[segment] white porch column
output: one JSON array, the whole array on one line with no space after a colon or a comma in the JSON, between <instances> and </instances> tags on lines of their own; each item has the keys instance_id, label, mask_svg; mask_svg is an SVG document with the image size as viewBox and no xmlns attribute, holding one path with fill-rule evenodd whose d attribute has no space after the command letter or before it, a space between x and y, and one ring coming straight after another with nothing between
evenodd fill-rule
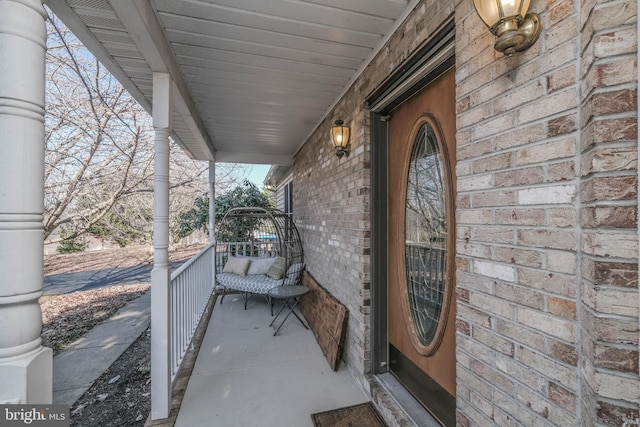
<instances>
[{"instance_id":1,"label":"white porch column","mask_svg":"<svg viewBox=\"0 0 640 427\"><path fill-rule=\"evenodd\" d=\"M209 161L209 215L208 222L209 240L209 244L213 244L216 242L215 229L215 167L216 165L214 161ZM217 259L215 246L210 257L210 267L212 270L212 274L213 280L211 286L215 291L216 269L216 265Z\"/></svg>"},{"instance_id":2,"label":"white porch column","mask_svg":"<svg viewBox=\"0 0 640 427\"><path fill-rule=\"evenodd\" d=\"M209 243L211 244L215 243L215 162L210 161L209 164L209 219L208 225L209 235Z\"/></svg>"},{"instance_id":3,"label":"white porch column","mask_svg":"<svg viewBox=\"0 0 640 427\"><path fill-rule=\"evenodd\" d=\"M41 346L42 319L38 298L42 295L43 281L44 145L44 103L46 35L45 20L46 15L40 0L0 1L0 273L2 277L0 281L0 403L47 404L52 402L52 350Z\"/></svg>"},{"instance_id":4,"label":"white porch column","mask_svg":"<svg viewBox=\"0 0 640 427\"><path fill-rule=\"evenodd\" d=\"M168 73L153 73L153 124L155 131L155 165L154 188L154 224L153 228L154 264L151 275L151 419L168 418L171 402L171 391L170 348L171 340L170 317L170 279L168 257L169 235L169 136L171 129L171 80Z\"/></svg>"}]
</instances>

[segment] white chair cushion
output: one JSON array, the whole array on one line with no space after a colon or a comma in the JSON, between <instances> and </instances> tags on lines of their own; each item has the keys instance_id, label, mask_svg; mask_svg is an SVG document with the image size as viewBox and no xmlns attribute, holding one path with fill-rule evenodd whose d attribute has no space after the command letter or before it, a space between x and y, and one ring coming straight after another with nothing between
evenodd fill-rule
<instances>
[{"instance_id":1,"label":"white chair cushion","mask_svg":"<svg viewBox=\"0 0 640 427\"><path fill-rule=\"evenodd\" d=\"M231 273L221 273L216 275L216 280L218 284L229 289L243 292L247 292L261 294L267 294L269 289L282 285L282 279L272 279L265 275L252 275L242 276Z\"/></svg>"}]
</instances>

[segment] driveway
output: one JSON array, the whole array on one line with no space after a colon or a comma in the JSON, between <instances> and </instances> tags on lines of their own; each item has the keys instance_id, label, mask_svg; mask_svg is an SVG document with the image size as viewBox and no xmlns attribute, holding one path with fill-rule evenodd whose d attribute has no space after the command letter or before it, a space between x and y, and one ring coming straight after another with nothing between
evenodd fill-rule
<instances>
[{"instance_id":1,"label":"driveway","mask_svg":"<svg viewBox=\"0 0 640 427\"><path fill-rule=\"evenodd\" d=\"M150 282L150 274L153 267L152 263L145 263L135 266L106 268L102 269L49 275L44 277L44 295L54 295L92 289L109 286ZM175 261L170 263L170 270L172 271L188 259L183 260Z\"/></svg>"}]
</instances>

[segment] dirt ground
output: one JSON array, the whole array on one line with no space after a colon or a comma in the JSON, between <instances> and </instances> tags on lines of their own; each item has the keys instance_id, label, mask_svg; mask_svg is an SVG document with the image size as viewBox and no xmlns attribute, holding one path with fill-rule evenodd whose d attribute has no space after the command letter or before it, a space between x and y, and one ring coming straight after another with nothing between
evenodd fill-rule
<instances>
[{"instance_id":1,"label":"dirt ground","mask_svg":"<svg viewBox=\"0 0 640 427\"><path fill-rule=\"evenodd\" d=\"M148 328L71 408L71 426L143 426L150 412L150 331ZM43 345L53 348L55 354L86 333L94 326L115 314L120 308L149 290L149 283L112 286L51 296L43 296L40 300L43 316ZM58 254L45 257L45 275L104 268L133 266L152 262L152 248L139 247L111 250L94 251L75 254ZM189 258L202 249L203 245L189 245L170 250L170 261Z\"/></svg>"},{"instance_id":2,"label":"dirt ground","mask_svg":"<svg viewBox=\"0 0 640 427\"><path fill-rule=\"evenodd\" d=\"M54 254L45 256L44 263L44 267L45 275L57 274L116 267L127 267L153 263L153 248L149 246L133 246L119 249L109 249L83 252L71 254ZM195 254L205 246L201 245L183 245L170 249L170 261L179 260L189 258Z\"/></svg>"}]
</instances>

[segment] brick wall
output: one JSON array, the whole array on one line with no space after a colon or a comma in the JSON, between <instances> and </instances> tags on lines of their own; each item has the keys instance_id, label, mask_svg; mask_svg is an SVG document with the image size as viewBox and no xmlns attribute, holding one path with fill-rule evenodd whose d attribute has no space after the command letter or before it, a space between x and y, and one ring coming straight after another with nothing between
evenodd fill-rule
<instances>
[{"instance_id":1,"label":"brick wall","mask_svg":"<svg viewBox=\"0 0 640 427\"><path fill-rule=\"evenodd\" d=\"M617 425L638 415L640 384L638 377L637 94L637 26L635 1L623 0L609 2L593 0L533 0L531 10L541 14L544 29L539 41L528 51L509 60L491 48L495 39L476 16L471 0L456 0L457 164L457 397L459 425ZM455 12L452 1L422 1L296 155L293 168L295 217L302 232L309 272L347 307L350 313L345 359L366 387L365 375L369 372L370 246L370 198L369 114L364 103L367 96ZM330 146L329 128L336 118L351 126L353 151L349 157L338 160Z\"/></svg>"},{"instance_id":2,"label":"brick wall","mask_svg":"<svg viewBox=\"0 0 640 427\"><path fill-rule=\"evenodd\" d=\"M349 308L349 325L344 357L348 364L360 374L367 370L368 333L369 295L369 255L370 251L369 238L369 154L362 142L364 135L353 134L354 153L340 160L334 155L329 139L329 124L321 127L324 131L313 137L297 155L294 170L294 216L303 239L307 268L317 281ZM349 113L349 120L345 120L354 132L357 127L357 118Z\"/></svg>"},{"instance_id":3,"label":"brick wall","mask_svg":"<svg viewBox=\"0 0 640 427\"><path fill-rule=\"evenodd\" d=\"M294 189L294 217L302 235L308 271L349 309L348 332L344 358L354 372L359 375L364 387L369 388L365 376L369 372L370 354L370 170L370 140L369 111L366 107L366 97L415 50L441 27L453 15L453 1L422 0L381 52L348 91L329 116L310 137L295 157L293 169ZM336 119L342 119L351 129L352 154L339 160L331 147L328 130Z\"/></svg>"},{"instance_id":4,"label":"brick wall","mask_svg":"<svg viewBox=\"0 0 640 427\"><path fill-rule=\"evenodd\" d=\"M635 2L590 1L580 3L581 45L581 62L579 72L581 79L581 113L578 124L580 135L580 177L582 241L581 326L581 409L585 425L622 425L626 420L639 418L640 388L638 381L638 301L637 176L637 20Z\"/></svg>"},{"instance_id":5,"label":"brick wall","mask_svg":"<svg viewBox=\"0 0 640 427\"><path fill-rule=\"evenodd\" d=\"M459 37L456 44L458 121L458 243L457 247L458 335L458 422L463 425L508 425L511 419L527 425L578 425L577 407L579 392L579 327L577 306L579 302L579 229L577 205L579 188L579 167L577 119L579 112L579 84L576 79L579 62L574 22L577 16L575 6L558 2L562 7L553 14L547 11L542 13L545 29L539 41L527 52L509 60L491 48L494 38L484 28L469 2L463 1L456 10L457 30L470 38ZM533 1L530 10L541 11L546 6L540 1Z\"/></svg>"},{"instance_id":6,"label":"brick wall","mask_svg":"<svg viewBox=\"0 0 640 427\"><path fill-rule=\"evenodd\" d=\"M492 50L492 39L466 1L456 4L458 139L458 248L458 420L461 425L509 424L514 419L526 425L622 425L623 417L637 418L640 388L638 380L637 179L637 74L635 2L578 2L560 0L532 2L530 10L541 13L544 29L539 41L527 52L510 60Z\"/></svg>"}]
</instances>

